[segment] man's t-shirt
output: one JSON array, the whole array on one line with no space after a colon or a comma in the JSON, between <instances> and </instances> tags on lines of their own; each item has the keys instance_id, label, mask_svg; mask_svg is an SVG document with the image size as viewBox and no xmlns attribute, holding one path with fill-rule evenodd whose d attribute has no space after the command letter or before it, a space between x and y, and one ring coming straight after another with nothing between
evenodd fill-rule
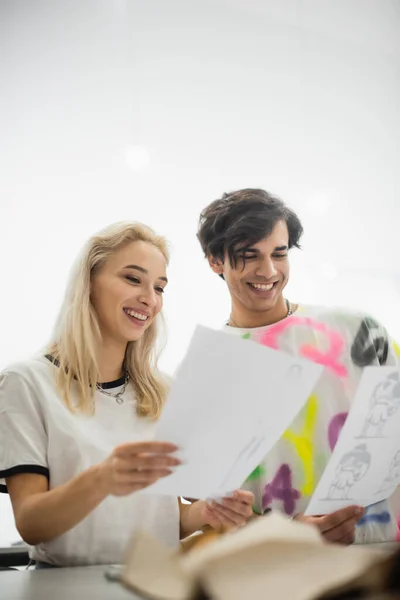
<instances>
[{"instance_id":1,"label":"man's t-shirt","mask_svg":"<svg viewBox=\"0 0 400 600\"><path fill-rule=\"evenodd\" d=\"M265 327L246 329L225 326L225 331L293 355L303 357L324 366L324 371L310 397L292 423L262 462L249 477L244 487L255 494L255 511L262 514L271 509L280 511L290 516L304 511L329 460L354 398L364 366L400 365L400 348L389 337L384 327L368 316L339 309L300 305L295 313L279 322ZM397 519L390 507L389 500L370 506L356 528L356 543L369 543L395 540L397 533ZM268 383L266 370L266 389Z\"/></svg>"}]
</instances>

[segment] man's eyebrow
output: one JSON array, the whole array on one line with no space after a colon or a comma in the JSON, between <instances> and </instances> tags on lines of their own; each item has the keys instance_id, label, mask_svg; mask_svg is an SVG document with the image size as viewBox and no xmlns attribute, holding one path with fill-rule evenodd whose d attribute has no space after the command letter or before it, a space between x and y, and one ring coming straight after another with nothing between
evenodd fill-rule
<instances>
[{"instance_id":1,"label":"man's eyebrow","mask_svg":"<svg viewBox=\"0 0 400 600\"><path fill-rule=\"evenodd\" d=\"M244 246L237 249L236 252L251 252L258 253L261 251L260 250L254 247L250 246ZM274 252L281 252L289 250L287 245L283 245L274 248Z\"/></svg>"},{"instance_id":2,"label":"man's eyebrow","mask_svg":"<svg viewBox=\"0 0 400 600\"><path fill-rule=\"evenodd\" d=\"M142 273L147 275L148 273L148 271L142 267L141 267L137 265L127 265L123 268L128 269L133 269L138 271ZM168 279L166 277L162 276L161 275L158 279L166 282L167 283L168 283Z\"/></svg>"},{"instance_id":3,"label":"man's eyebrow","mask_svg":"<svg viewBox=\"0 0 400 600\"><path fill-rule=\"evenodd\" d=\"M258 249L251 246L243 246L236 248L235 252L237 253L250 251L251 252L259 253L259 251Z\"/></svg>"}]
</instances>

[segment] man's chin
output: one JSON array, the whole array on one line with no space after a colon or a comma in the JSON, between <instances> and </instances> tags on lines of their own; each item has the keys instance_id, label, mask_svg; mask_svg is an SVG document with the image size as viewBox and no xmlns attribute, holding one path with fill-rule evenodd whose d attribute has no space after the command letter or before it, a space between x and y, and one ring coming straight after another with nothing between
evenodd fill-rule
<instances>
[{"instance_id":1,"label":"man's chin","mask_svg":"<svg viewBox=\"0 0 400 600\"><path fill-rule=\"evenodd\" d=\"M276 300L264 299L253 299L253 298L247 303L246 307L249 310L256 312L265 312L270 310L274 308L276 304Z\"/></svg>"}]
</instances>

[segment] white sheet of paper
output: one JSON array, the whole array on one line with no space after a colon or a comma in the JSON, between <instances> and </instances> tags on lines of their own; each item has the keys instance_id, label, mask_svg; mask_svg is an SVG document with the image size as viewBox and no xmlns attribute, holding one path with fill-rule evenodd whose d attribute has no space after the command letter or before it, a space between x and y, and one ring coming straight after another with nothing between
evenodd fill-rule
<instances>
[{"instance_id":1,"label":"white sheet of paper","mask_svg":"<svg viewBox=\"0 0 400 600\"><path fill-rule=\"evenodd\" d=\"M225 333L198 326L191 341L188 351L178 371L156 430L156 439L173 442L181 448L180 454L185 462L171 475L162 479L142 492L146 493L174 495L203 499L219 496L238 488L256 467L298 413L314 387L322 371L321 366Z\"/></svg>"},{"instance_id":2,"label":"white sheet of paper","mask_svg":"<svg viewBox=\"0 0 400 600\"><path fill-rule=\"evenodd\" d=\"M400 481L400 370L395 367L366 367L363 373L349 414L328 464L309 503L305 514L312 515L325 514L353 504L367 506L386 499L393 493Z\"/></svg>"}]
</instances>

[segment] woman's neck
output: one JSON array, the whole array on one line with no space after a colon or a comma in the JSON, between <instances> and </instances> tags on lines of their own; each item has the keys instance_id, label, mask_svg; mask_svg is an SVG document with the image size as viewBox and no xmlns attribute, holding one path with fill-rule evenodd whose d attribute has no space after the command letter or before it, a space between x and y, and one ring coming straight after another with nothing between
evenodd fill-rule
<instances>
[{"instance_id":1,"label":"woman's neck","mask_svg":"<svg viewBox=\"0 0 400 600\"><path fill-rule=\"evenodd\" d=\"M126 345L123 345L110 341L111 342L103 343L98 354L99 379L99 383L103 383L119 379L123 374L123 366L126 350Z\"/></svg>"}]
</instances>

